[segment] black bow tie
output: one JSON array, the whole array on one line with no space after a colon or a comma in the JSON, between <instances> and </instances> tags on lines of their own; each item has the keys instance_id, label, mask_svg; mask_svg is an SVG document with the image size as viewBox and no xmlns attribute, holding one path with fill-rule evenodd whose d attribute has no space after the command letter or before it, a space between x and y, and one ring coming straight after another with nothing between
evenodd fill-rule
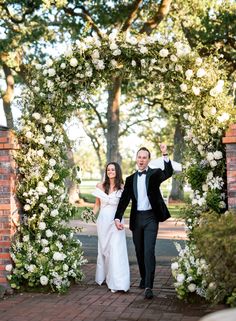
<instances>
[{"instance_id":1,"label":"black bow tie","mask_svg":"<svg viewBox=\"0 0 236 321\"><path fill-rule=\"evenodd\" d=\"M145 170L141 172L138 172L138 175L141 176L142 174L146 174L147 172L147 170Z\"/></svg>"}]
</instances>

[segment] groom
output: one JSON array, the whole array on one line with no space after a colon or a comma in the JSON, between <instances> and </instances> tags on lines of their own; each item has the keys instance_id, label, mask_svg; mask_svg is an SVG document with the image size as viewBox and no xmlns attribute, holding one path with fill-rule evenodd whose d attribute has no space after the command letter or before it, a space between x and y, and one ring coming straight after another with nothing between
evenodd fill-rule
<instances>
[{"instance_id":1,"label":"groom","mask_svg":"<svg viewBox=\"0 0 236 321\"><path fill-rule=\"evenodd\" d=\"M126 179L124 190L120 199L115 216L115 224L118 230L124 229L124 225L121 222L122 217L131 199L132 203L130 217L130 228L132 232L141 279L139 287L145 290L144 295L146 299L153 299L153 293L152 291L154 279L156 262L155 257L155 246L159 223L171 217L168 210L161 195L160 189L160 184L167 179L172 176L173 171L171 163L168 158L167 147L165 144L161 144L160 147L164 160L164 170L158 169L152 169L148 167L150 159L150 153L148 149L143 147L138 150L136 157L136 161L138 168L138 170Z\"/></svg>"}]
</instances>

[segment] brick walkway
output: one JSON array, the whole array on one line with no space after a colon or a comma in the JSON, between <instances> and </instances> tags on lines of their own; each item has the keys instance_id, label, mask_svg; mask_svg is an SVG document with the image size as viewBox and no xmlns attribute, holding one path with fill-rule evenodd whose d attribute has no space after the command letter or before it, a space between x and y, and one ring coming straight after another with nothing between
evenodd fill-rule
<instances>
[{"instance_id":1,"label":"brick walkway","mask_svg":"<svg viewBox=\"0 0 236 321\"><path fill-rule=\"evenodd\" d=\"M133 260L131 263L131 290L127 293L119 292L115 293L111 293L105 285L99 286L94 282L95 268L95 263L86 264L83 268L85 279L79 284L71 286L69 291L66 295L34 293L20 293L9 296L0 301L0 321L104 321L189 321L198 321L200 318L208 313L225 308L222 304L214 308L204 303L200 302L194 304L186 303L179 301L176 297L173 285L173 280L171 276L170 265L161 265L157 266L154 287L154 296L153 300L145 300L143 296L143 290L138 289L139 279L138 266ZM89 247L84 253L89 253Z\"/></svg>"}]
</instances>

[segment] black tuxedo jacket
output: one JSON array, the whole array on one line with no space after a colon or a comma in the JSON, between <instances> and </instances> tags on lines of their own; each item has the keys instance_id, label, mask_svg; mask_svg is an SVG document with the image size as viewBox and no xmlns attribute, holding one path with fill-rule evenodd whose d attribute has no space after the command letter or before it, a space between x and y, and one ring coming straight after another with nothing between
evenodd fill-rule
<instances>
[{"instance_id":1,"label":"black tuxedo jacket","mask_svg":"<svg viewBox=\"0 0 236 321\"><path fill-rule=\"evenodd\" d=\"M146 181L147 195L149 199L151 206L156 218L157 222L162 222L169 218L170 214L160 192L160 184L167 179L172 176L173 170L170 160L169 162L164 161L165 166L164 170L158 169L154 169L148 168L146 176ZM137 180L138 172L136 172L127 178L125 183L124 190L121 196L115 216L115 219L121 219L131 199L132 202L130 217L130 222L129 226L132 231L135 227L135 221L137 209Z\"/></svg>"}]
</instances>

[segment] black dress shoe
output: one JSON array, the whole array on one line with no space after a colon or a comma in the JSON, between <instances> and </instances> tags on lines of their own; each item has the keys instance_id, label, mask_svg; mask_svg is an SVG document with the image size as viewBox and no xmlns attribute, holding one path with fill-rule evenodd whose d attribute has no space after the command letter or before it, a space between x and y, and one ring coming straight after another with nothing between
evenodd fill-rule
<instances>
[{"instance_id":1,"label":"black dress shoe","mask_svg":"<svg viewBox=\"0 0 236 321\"><path fill-rule=\"evenodd\" d=\"M153 293L151 289L150 288L146 288L145 291L144 295L146 299L152 299L153 297Z\"/></svg>"},{"instance_id":2,"label":"black dress shoe","mask_svg":"<svg viewBox=\"0 0 236 321\"><path fill-rule=\"evenodd\" d=\"M145 289L145 283L143 279L141 279L139 286L140 289Z\"/></svg>"}]
</instances>

